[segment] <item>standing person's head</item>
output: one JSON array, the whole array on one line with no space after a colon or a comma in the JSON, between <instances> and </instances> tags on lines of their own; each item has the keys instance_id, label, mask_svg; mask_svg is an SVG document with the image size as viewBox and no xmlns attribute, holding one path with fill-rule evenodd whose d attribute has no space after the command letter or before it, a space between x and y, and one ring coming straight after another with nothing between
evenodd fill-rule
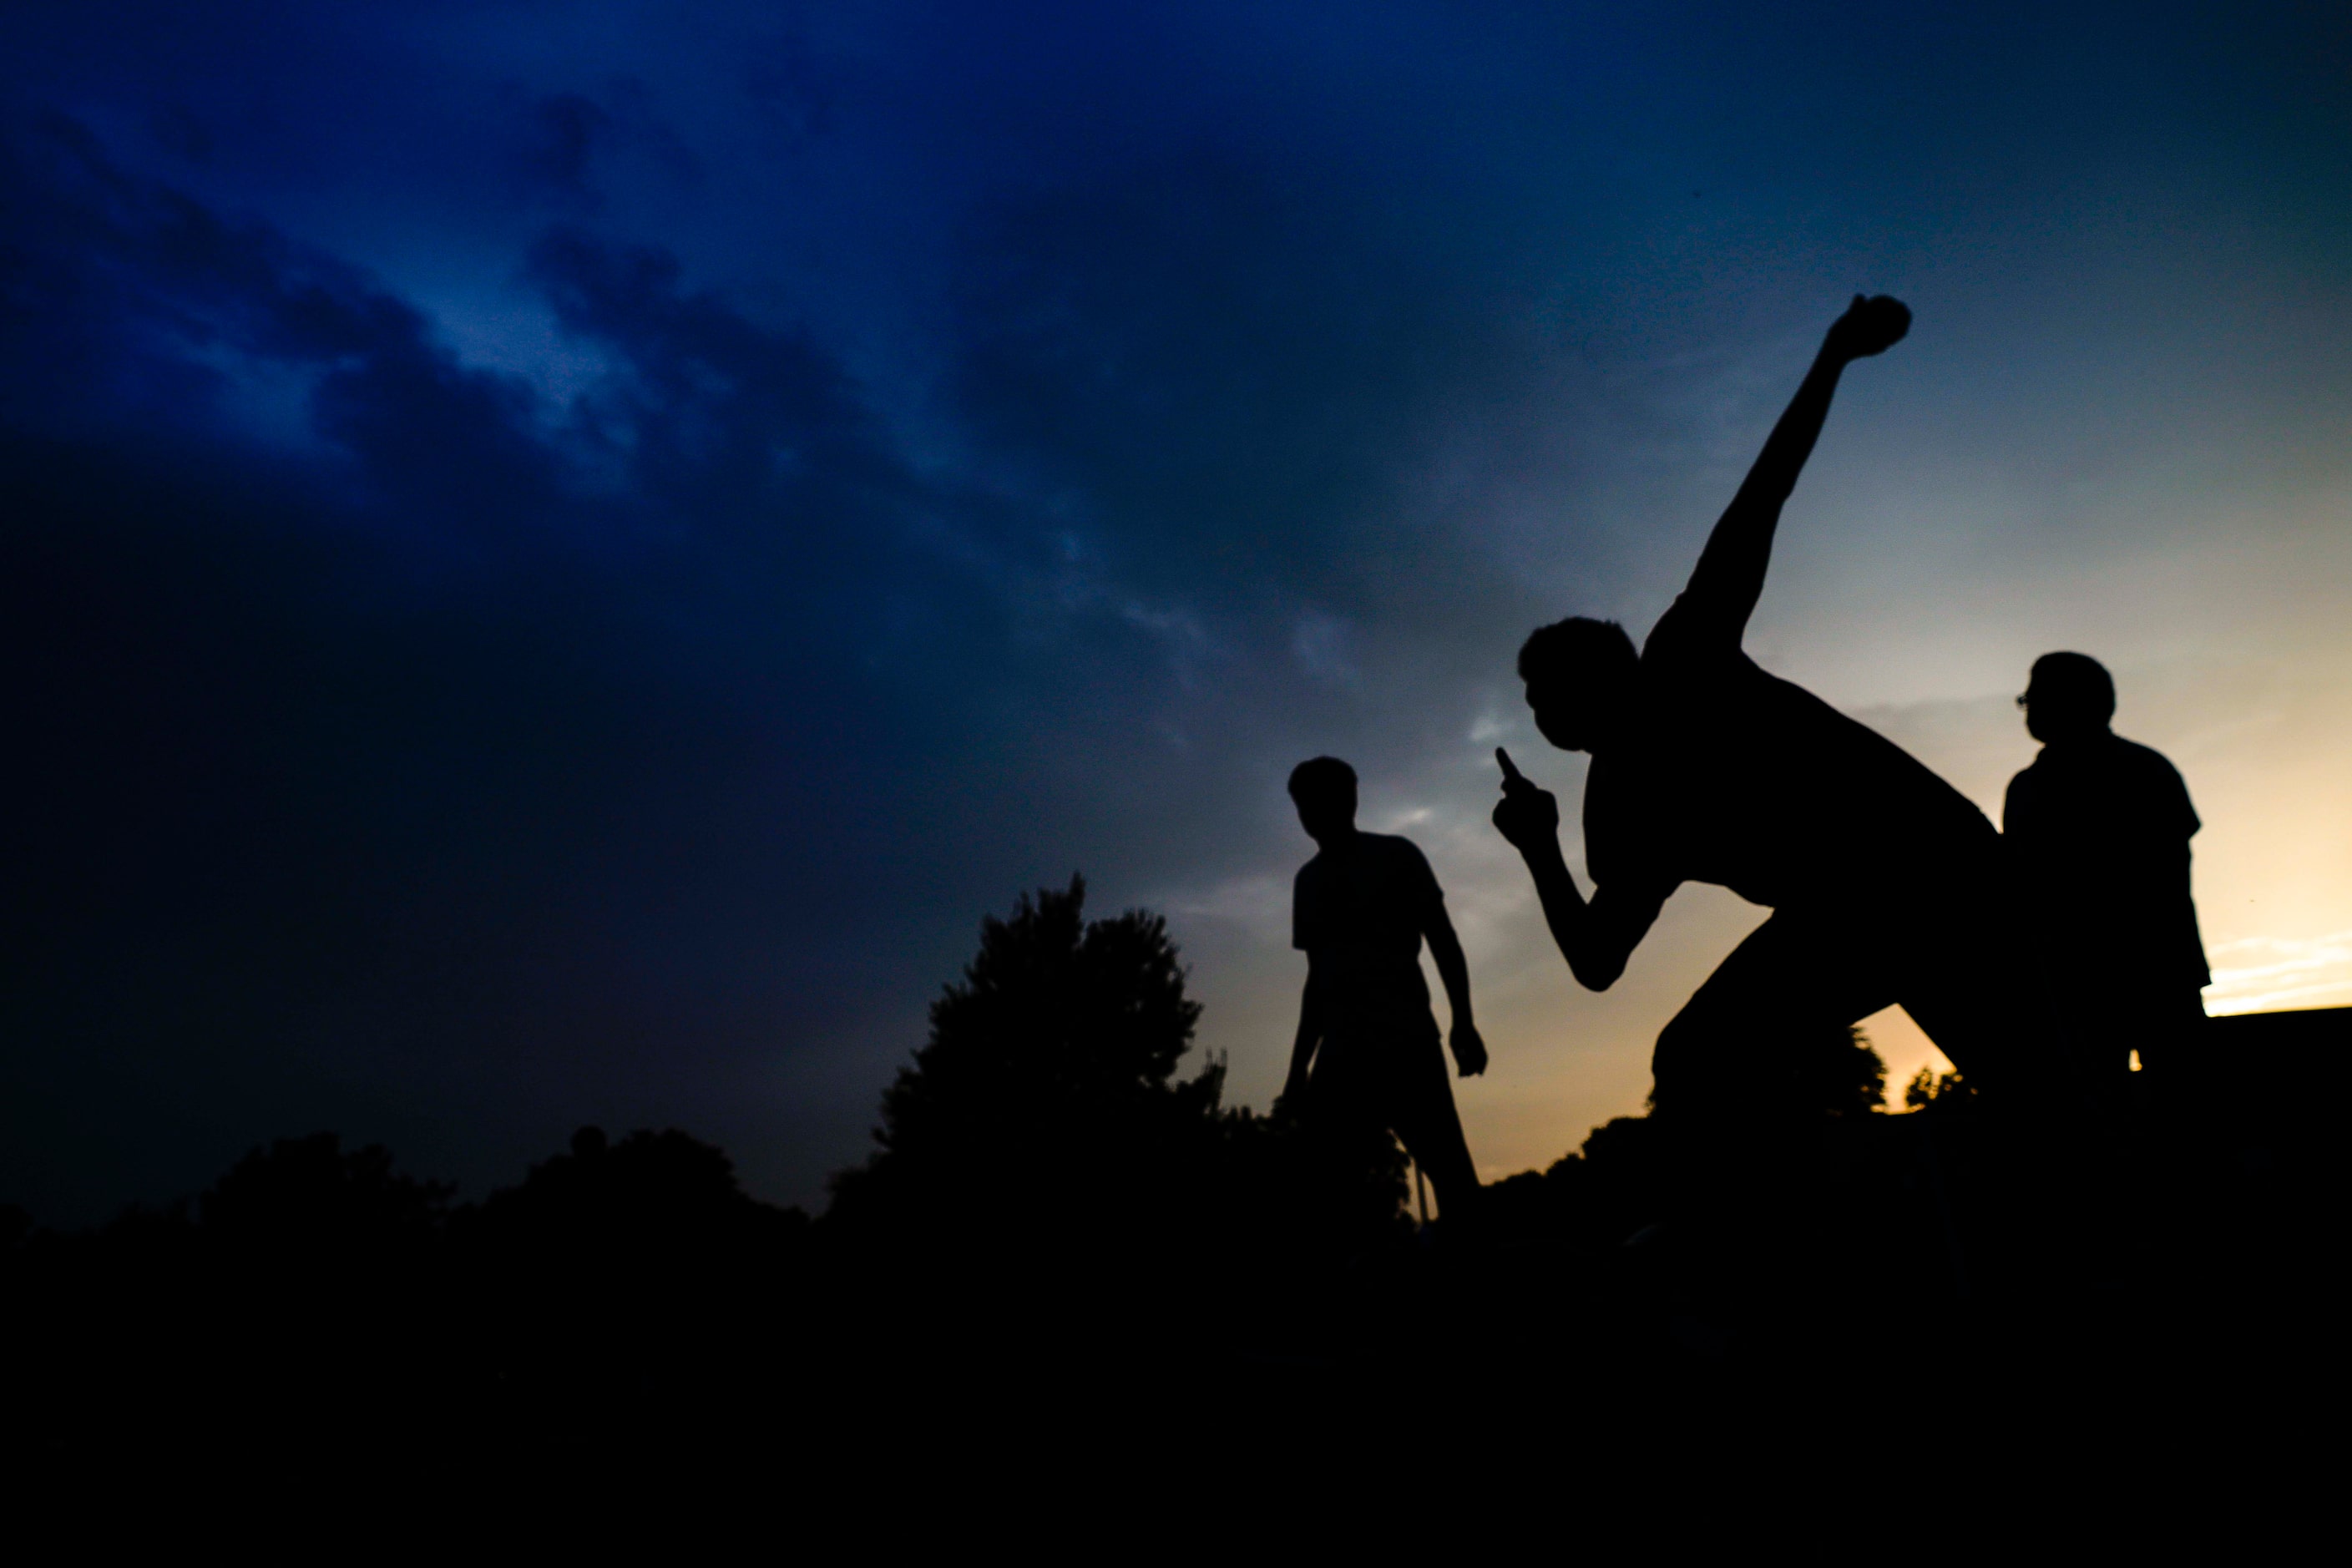
<instances>
[{"instance_id":1,"label":"standing person's head","mask_svg":"<svg viewBox=\"0 0 2352 1568\"><path fill-rule=\"evenodd\" d=\"M1333 757L1319 756L1298 764L1289 777L1288 787L1303 827L1322 847L1352 834L1357 805L1357 775L1348 763Z\"/></svg>"},{"instance_id":2,"label":"standing person's head","mask_svg":"<svg viewBox=\"0 0 2352 1568\"><path fill-rule=\"evenodd\" d=\"M1541 626L1528 638L1517 656L1517 669L1539 732L1561 750L1590 752L1605 743L1620 730L1640 658L1628 634L1620 624L1579 616Z\"/></svg>"},{"instance_id":3,"label":"standing person's head","mask_svg":"<svg viewBox=\"0 0 2352 1568\"><path fill-rule=\"evenodd\" d=\"M2115 711L2116 697L2112 678L2103 666L2087 656L2072 652L2054 652L2042 656L2032 664L2027 690L2015 700L2024 711L2027 730L2033 738L2045 743L2093 736L2105 732Z\"/></svg>"}]
</instances>

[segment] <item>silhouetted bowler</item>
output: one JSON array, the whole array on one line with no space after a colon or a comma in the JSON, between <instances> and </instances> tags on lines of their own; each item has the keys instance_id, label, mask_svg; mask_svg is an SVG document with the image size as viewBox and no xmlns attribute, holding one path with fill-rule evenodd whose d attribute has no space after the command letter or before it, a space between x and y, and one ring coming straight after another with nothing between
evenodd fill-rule
<instances>
[{"instance_id":1,"label":"silhouetted bowler","mask_svg":"<svg viewBox=\"0 0 2352 1568\"><path fill-rule=\"evenodd\" d=\"M1404 837L1360 832L1356 827L1357 778L1349 763L1319 756L1295 768L1288 784L1301 823L1319 850L1297 873L1294 892L1294 943L1309 960L1297 1033L1284 1094L1312 1120L1393 1130L1435 1189L1444 1215L1457 1219L1473 1210L1480 1186L1454 1101L1419 954L1425 938L1452 1005L1451 1046L1464 1076L1483 1073L1488 1056L1475 1026L1467 967L1435 878L1420 849Z\"/></svg>"},{"instance_id":2,"label":"silhouetted bowler","mask_svg":"<svg viewBox=\"0 0 2352 1568\"><path fill-rule=\"evenodd\" d=\"M2190 1069L2205 1020L2200 990L2210 982L2191 893L2189 841L2201 826L2179 773L2159 752L2116 735L2110 726L2116 705L2113 679L2096 659L2061 651L2036 659L2020 703L2029 731L2044 748L2008 785L2003 826L2042 963L2046 988L2095 1079L2124 1072L2133 1050L2159 1079Z\"/></svg>"},{"instance_id":3,"label":"silhouetted bowler","mask_svg":"<svg viewBox=\"0 0 2352 1568\"><path fill-rule=\"evenodd\" d=\"M1638 651L1622 626L1577 616L1537 630L1517 661L1538 731L1559 748L1591 753L1582 818L1591 900L1580 894L1558 845L1558 804L1497 752L1506 778L1494 822L1527 859L1554 937L1578 980L1596 991L1612 984L1673 891L1685 880L1718 884L1775 912L1727 957L1661 1034L1654 1060L1657 1109L1737 1110L1753 1054L1853 1021L1898 1002L1969 1076L1990 1089L2008 1077L2033 1020L2011 984L2017 962L2004 949L1996 831L1975 805L1899 747L1796 685L1765 673L1741 649L1744 629L1762 591L1779 516L1819 435L1842 372L1851 361L1882 353L1906 335L1910 312L1892 298L1856 299L1838 321L1706 546L1687 585Z\"/></svg>"}]
</instances>

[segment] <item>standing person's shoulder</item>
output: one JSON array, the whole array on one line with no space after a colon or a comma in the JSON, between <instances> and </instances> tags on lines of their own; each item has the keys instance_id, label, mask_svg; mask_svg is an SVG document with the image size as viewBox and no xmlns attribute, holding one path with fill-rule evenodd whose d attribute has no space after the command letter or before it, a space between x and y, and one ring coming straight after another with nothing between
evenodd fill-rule
<instances>
[{"instance_id":1,"label":"standing person's shoulder","mask_svg":"<svg viewBox=\"0 0 2352 1568\"><path fill-rule=\"evenodd\" d=\"M2116 765L2133 787L2150 805L2159 807L2170 820L2168 825L2192 835L2202 826L2190 802L2184 779L2170 760L2156 749L2118 736L2114 739Z\"/></svg>"},{"instance_id":2,"label":"standing person's shoulder","mask_svg":"<svg viewBox=\"0 0 2352 1568\"><path fill-rule=\"evenodd\" d=\"M2032 760L2014 773L2009 782L2005 795L2006 808L2013 809L2021 803L2032 804L2046 787L2051 771L2045 764L2048 754L2046 747L2036 753Z\"/></svg>"},{"instance_id":3,"label":"standing person's shoulder","mask_svg":"<svg viewBox=\"0 0 2352 1568\"><path fill-rule=\"evenodd\" d=\"M2006 837L2019 826L2021 806L2024 814L2030 816L2032 804L2033 784L2031 779L2032 767L2031 763L2011 776L2005 788L2000 830Z\"/></svg>"},{"instance_id":4,"label":"standing person's shoulder","mask_svg":"<svg viewBox=\"0 0 2352 1568\"><path fill-rule=\"evenodd\" d=\"M1319 851L1300 867L1294 878L1293 900L1293 947L1306 952L1322 940L1326 920L1326 900L1323 889L1328 872L1324 856Z\"/></svg>"},{"instance_id":5,"label":"standing person's shoulder","mask_svg":"<svg viewBox=\"0 0 2352 1568\"><path fill-rule=\"evenodd\" d=\"M1366 835L1376 845L1394 877L1419 893L1442 897L1433 872L1423 851L1410 839L1395 835Z\"/></svg>"},{"instance_id":6,"label":"standing person's shoulder","mask_svg":"<svg viewBox=\"0 0 2352 1568\"><path fill-rule=\"evenodd\" d=\"M2147 778L2178 781L2180 776L2177 769L2164 754L2154 748L2119 736L2112 736L2111 742L2116 764Z\"/></svg>"}]
</instances>

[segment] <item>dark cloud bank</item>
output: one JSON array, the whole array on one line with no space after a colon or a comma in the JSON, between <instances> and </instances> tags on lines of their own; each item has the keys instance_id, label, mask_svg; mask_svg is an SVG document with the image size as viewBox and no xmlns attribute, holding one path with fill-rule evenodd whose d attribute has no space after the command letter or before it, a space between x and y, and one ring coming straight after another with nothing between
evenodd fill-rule
<instances>
[{"instance_id":1,"label":"dark cloud bank","mask_svg":"<svg viewBox=\"0 0 2352 1568\"><path fill-rule=\"evenodd\" d=\"M625 367L608 392L557 415L516 380L458 366L414 310L333 260L116 168L85 129L55 115L15 131L8 170L8 543L11 730L30 742L12 776L13 896L10 1177L47 1206L184 1184L193 1165L275 1126L356 1121L478 1171L569 1114L741 1121L760 1061L812 1017L809 976L859 969L841 938L896 892L871 819L829 804L872 787L872 731L894 669L873 661L876 583L950 606L922 620L936 635L971 612L919 540L924 513L953 511L889 456L835 363L794 336L762 331L680 287L667 258L552 231L531 250L529 275L566 326Z\"/></svg>"},{"instance_id":2,"label":"dark cloud bank","mask_svg":"<svg viewBox=\"0 0 2352 1568\"><path fill-rule=\"evenodd\" d=\"M5 557L11 854L5 1185L44 1215L79 1218L129 1196L183 1191L259 1136L331 1125L478 1184L589 1120L683 1122L727 1140L762 1185L796 1194L855 1149L887 1056L813 1082L794 1057L886 1019L907 1033L979 913L1108 842L1131 882L1197 858L1202 822L1233 810L1233 750L1278 752L1285 691L1357 679L1333 605L1433 611L1386 479L1406 468L1465 335L1423 278L1342 274L1275 195L1207 155L1110 186L998 208L969 227L948 395L984 449L987 482L919 468L827 350L686 281L673 255L555 221L528 244L520 282L602 372L562 405L520 377L461 363L418 310L357 267L127 166L84 121L47 110L9 123L5 170ZM573 188L601 116L566 101L541 108L551 182Z\"/></svg>"}]
</instances>

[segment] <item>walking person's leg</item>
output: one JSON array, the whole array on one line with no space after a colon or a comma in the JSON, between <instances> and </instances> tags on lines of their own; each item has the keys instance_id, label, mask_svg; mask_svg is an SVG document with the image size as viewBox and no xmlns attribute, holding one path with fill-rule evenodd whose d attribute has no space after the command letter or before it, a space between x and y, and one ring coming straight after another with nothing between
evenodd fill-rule
<instances>
[{"instance_id":1,"label":"walking person's leg","mask_svg":"<svg viewBox=\"0 0 2352 1568\"><path fill-rule=\"evenodd\" d=\"M1442 1216L1458 1220L1474 1215L1482 1189L1455 1106L1443 1048L1433 1037L1400 1047L1391 1067L1388 1087L1388 1121L1435 1190Z\"/></svg>"}]
</instances>

